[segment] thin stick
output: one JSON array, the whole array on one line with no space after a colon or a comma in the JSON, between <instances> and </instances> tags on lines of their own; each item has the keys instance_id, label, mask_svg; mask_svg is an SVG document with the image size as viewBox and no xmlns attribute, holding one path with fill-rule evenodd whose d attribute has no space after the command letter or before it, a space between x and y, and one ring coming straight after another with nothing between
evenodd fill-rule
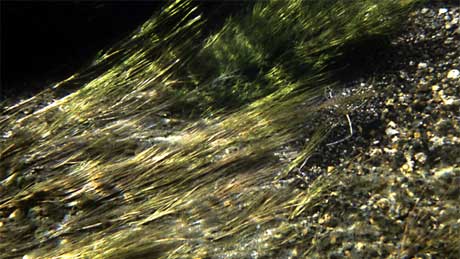
<instances>
[{"instance_id":1,"label":"thin stick","mask_svg":"<svg viewBox=\"0 0 460 259\"><path fill-rule=\"evenodd\" d=\"M330 146L335 145L339 143L343 142L352 137L353 133L352 123L349 115L347 113L346 116L348 121L350 134L350 135L344 138L331 143L326 144L326 146Z\"/></svg>"},{"instance_id":2,"label":"thin stick","mask_svg":"<svg viewBox=\"0 0 460 259\"><path fill-rule=\"evenodd\" d=\"M310 158L311 156L311 155L307 157L306 157L304 161L298 169L298 172L302 174L304 174L304 171L303 173L302 169L306 164Z\"/></svg>"}]
</instances>

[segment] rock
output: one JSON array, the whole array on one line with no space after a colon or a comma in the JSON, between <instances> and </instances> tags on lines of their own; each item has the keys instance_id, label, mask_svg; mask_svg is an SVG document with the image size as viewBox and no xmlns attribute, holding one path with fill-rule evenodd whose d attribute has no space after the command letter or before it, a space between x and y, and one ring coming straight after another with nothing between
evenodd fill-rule
<instances>
[{"instance_id":1,"label":"rock","mask_svg":"<svg viewBox=\"0 0 460 259\"><path fill-rule=\"evenodd\" d=\"M415 160L422 164L426 164L425 163L427 159L427 155L425 153L421 152L417 153L414 156Z\"/></svg>"},{"instance_id":2,"label":"rock","mask_svg":"<svg viewBox=\"0 0 460 259\"><path fill-rule=\"evenodd\" d=\"M456 69L453 69L449 71L447 75L447 78L452 79L456 79L460 77L460 71Z\"/></svg>"},{"instance_id":3,"label":"rock","mask_svg":"<svg viewBox=\"0 0 460 259\"><path fill-rule=\"evenodd\" d=\"M459 20L456 16L453 20L452 18L451 24L454 25L458 26L459 24Z\"/></svg>"},{"instance_id":4,"label":"rock","mask_svg":"<svg viewBox=\"0 0 460 259\"><path fill-rule=\"evenodd\" d=\"M435 92L441 89L439 85L433 85L431 89L432 89L433 92Z\"/></svg>"},{"instance_id":5,"label":"rock","mask_svg":"<svg viewBox=\"0 0 460 259\"><path fill-rule=\"evenodd\" d=\"M23 219L24 215L24 213L21 209L17 208L19 209L14 210L9 216L10 219L19 220Z\"/></svg>"},{"instance_id":6,"label":"rock","mask_svg":"<svg viewBox=\"0 0 460 259\"><path fill-rule=\"evenodd\" d=\"M420 69L424 69L427 68L427 63L421 62L418 64L418 68Z\"/></svg>"},{"instance_id":7,"label":"rock","mask_svg":"<svg viewBox=\"0 0 460 259\"><path fill-rule=\"evenodd\" d=\"M446 8L440 8L438 11L438 15L442 15L448 12L448 9Z\"/></svg>"},{"instance_id":8,"label":"rock","mask_svg":"<svg viewBox=\"0 0 460 259\"><path fill-rule=\"evenodd\" d=\"M397 126L395 122L391 121L388 123L388 127L391 128L396 128L396 126Z\"/></svg>"},{"instance_id":9,"label":"rock","mask_svg":"<svg viewBox=\"0 0 460 259\"><path fill-rule=\"evenodd\" d=\"M385 131L386 134L391 137L392 136L399 134L399 131L396 130L392 128L387 128Z\"/></svg>"},{"instance_id":10,"label":"rock","mask_svg":"<svg viewBox=\"0 0 460 259\"><path fill-rule=\"evenodd\" d=\"M397 152L397 150L393 148L389 149L391 148L388 148L384 147L383 149L385 153L386 153L390 155L395 155Z\"/></svg>"},{"instance_id":11,"label":"rock","mask_svg":"<svg viewBox=\"0 0 460 259\"><path fill-rule=\"evenodd\" d=\"M442 98L443 102L444 105L449 106L460 106L460 99L457 99L453 97L445 97L447 98Z\"/></svg>"}]
</instances>

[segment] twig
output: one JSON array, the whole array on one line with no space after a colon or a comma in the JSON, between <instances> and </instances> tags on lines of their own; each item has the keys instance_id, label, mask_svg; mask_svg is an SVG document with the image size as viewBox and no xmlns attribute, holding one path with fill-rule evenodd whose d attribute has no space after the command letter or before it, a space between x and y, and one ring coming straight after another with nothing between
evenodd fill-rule
<instances>
[{"instance_id":1,"label":"twig","mask_svg":"<svg viewBox=\"0 0 460 259\"><path fill-rule=\"evenodd\" d=\"M350 134L346 137L342 139L326 144L326 146L330 146L335 145L337 144L345 141L353 136L353 132L352 123L349 115L347 113L346 116L348 121Z\"/></svg>"},{"instance_id":2,"label":"twig","mask_svg":"<svg viewBox=\"0 0 460 259\"><path fill-rule=\"evenodd\" d=\"M298 169L298 172L303 175L304 174L305 174L302 170L302 169L306 164L310 158L312 156L310 155L308 156L307 156L301 165Z\"/></svg>"}]
</instances>

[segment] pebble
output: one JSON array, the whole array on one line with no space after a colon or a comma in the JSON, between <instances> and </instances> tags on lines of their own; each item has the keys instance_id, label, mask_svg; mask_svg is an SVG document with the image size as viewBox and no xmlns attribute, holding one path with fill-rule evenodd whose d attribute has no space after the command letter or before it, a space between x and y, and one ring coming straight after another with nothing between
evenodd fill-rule
<instances>
[{"instance_id":1,"label":"pebble","mask_svg":"<svg viewBox=\"0 0 460 259\"><path fill-rule=\"evenodd\" d=\"M460 77L460 71L456 69L453 69L449 71L447 75L447 78L452 79L456 79Z\"/></svg>"},{"instance_id":2,"label":"pebble","mask_svg":"<svg viewBox=\"0 0 460 259\"><path fill-rule=\"evenodd\" d=\"M415 159L422 164L426 164L425 163L427 159L427 155L425 153L421 152L417 153L414 156Z\"/></svg>"},{"instance_id":3,"label":"pebble","mask_svg":"<svg viewBox=\"0 0 460 259\"><path fill-rule=\"evenodd\" d=\"M448 9L446 8L440 8L438 12L438 15L440 15L444 14L448 12Z\"/></svg>"},{"instance_id":4,"label":"pebble","mask_svg":"<svg viewBox=\"0 0 460 259\"><path fill-rule=\"evenodd\" d=\"M393 136L399 134L399 131L396 130L392 128L387 128L385 131L385 133L389 136Z\"/></svg>"},{"instance_id":5,"label":"pebble","mask_svg":"<svg viewBox=\"0 0 460 259\"><path fill-rule=\"evenodd\" d=\"M418 64L418 68L420 69L424 69L427 68L427 63L421 62Z\"/></svg>"},{"instance_id":6,"label":"pebble","mask_svg":"<svg viewBox=\"0 0 460 259\"><path fill-rule=\"evenodd\" d=\"M22 210L21 209L17 209L13 211L9 216L10 219L21 220L24 216L24 214Z\"/></svg>"},{"instance_id":7,"label":"pebble","mask_svg":"<svg viewBox=\"0 0 460 259\"><path fill-rule=\"evenodd\" d=\"M443 98L443 104L447 106L456 106L460 104L460 100L458 99L456 99L452 97L446 97L448 98Z\"/></svg>"},{"instance_id":8,"label":"pebble","mask_svg":"<svg viewBox=\"0 0 460 259\"><path fill-rule=\"evenodd\" d=\"M391 128L396 128L396 126L397 126L395 122L391 121L388 123L388 127Z\"/></svg>"}]
</instances>

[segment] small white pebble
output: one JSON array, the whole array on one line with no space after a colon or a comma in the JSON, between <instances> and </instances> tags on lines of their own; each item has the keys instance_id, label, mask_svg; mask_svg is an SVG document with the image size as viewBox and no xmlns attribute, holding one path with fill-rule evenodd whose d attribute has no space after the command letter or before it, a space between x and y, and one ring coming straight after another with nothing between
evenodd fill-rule
<instances>
[{"instance_id":1,"label":"small white pebble","mask_svg":"<svg viewBox=\"0 0 460 259\"><path fill-rule=\"evenodd\" d=\"M395 122L391 121L388 123L388 127L392 128L396 128L397 126Z\"/></svg>"},{"instance_id":2,"label":"small white pebble","mask_svg":"<svg viewBox=\"0 0 460 259\"><path fill-rule=\"evenodd\" d=\"M358 242L355 246L357 251L361 251L365 248L365 244L362 242Z\"/></svg>"},{"instance_id":3,"label":"small white pebble","mask_svg":"<svg viewBox=\"0 0 460 259\"><path fill-rule=\"evenodd\" d=\"M452 19L451 24L459 24L459 18L456 17Z\"/></svg>"},{"instance_id":4,"label":"small white pebble","mask_svg":"<svg viewBox=\"0 0 460 259\"><path fill-rule=\"evenodd\" d=\"M421 69L427 68L427 63L421 62L418 64L418 68Z\"/></svg>"},{"instance_id":5,"label":"small white pebble","mask_svg":"<svg viewBox=\"0 0 460 259\"><path fill-rule=\"evenodd\" d=\"M424 14L428 12L430 10L427 8L423 8L421 11L422 14Z\"/></svg>"},{"instance_id":6,"label":"small white pebble","mask_svg":"<svg viewBox=\"0 0 460 259\"><path fill-rule=\"evenodd\" d=\"M448 9L446 8L440 8L438 11L438 15L440 15L444 14L448 12Z\"/></svg>"},{"instance_id":7,"label":"small white pebble","mask_svg":"<svg viewBox=\"0 0 460 259\"><path fill-rule=\"evenodd\" d=\"M459 78L460 74L460 71L456 69L453 69L449 71L447 75L447 78L451 79L455 79Z\"/></svg>"},{"instance_id":8,"label":"small white pebble","mask_svg":"<svg viewBox=\"0 0 460 259\"><path fill-rule=\"evenodd\" d=\"M389 136L393 136L399 134L399 131L396 130L391 128L387 128L385 131L385 133Z\"/></svg>"},{"instance_id":9,"label":"small white pebble","mask_svg":"<svg viewBox=\"0 0 460 259\"><path fill-rule=\"evenodd\" d=\"M393 148L389 149L391 148L388 148L384 147L383 150L386 153L390 155L393 155L397 153L395 152L399 151Z\"/></svg>"},{"instance_id":10,"label":"small white pebble","mask_svg":"<svg viewBox=\"0 0 460 259\"><path fill-rule=\"evenodd\" d=\"M457 99L453 97L446 97L448 98L443 98L443 101L444 105L448 106L452 106L452 105L456 106L460 105L460 99Z\"/></svg>"}]
</instances>

